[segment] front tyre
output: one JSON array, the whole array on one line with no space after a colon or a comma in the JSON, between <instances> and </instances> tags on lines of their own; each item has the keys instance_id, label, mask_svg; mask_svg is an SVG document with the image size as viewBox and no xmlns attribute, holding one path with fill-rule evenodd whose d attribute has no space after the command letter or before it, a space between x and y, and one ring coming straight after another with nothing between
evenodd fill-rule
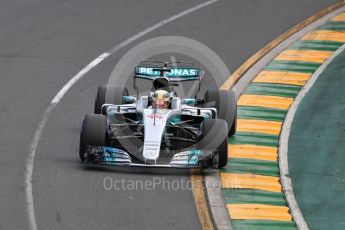
<instances>
[{"instance_id":1,"label":"front tyre","mask_svg":"<svg viewBox=\"0 0 345 230\"><path fill-rule=\"evenodd\" d=\"M80 136L79 156L82 162L83 161L85 160L86 147L90 145L91 146L105 146L106 138L107 123L107 119L106 116L102 115L94 114L86 114L83 119L82 128Z\"/></svg>"},{"instance_id":2,"label":"front tyre","mask_svg":"<svg viewBox=\"0 0 345 230\"><path fill-rule=\"evenodd\" d=\"M218 118L226 121L228 125L228 137L232 136L236 133L237 119L237 97L235 93L231 90L209 90L205 92L204 99L204 103L203 107L212 107L217 109Z\"/></svg>"},{"instance_id":3,"label":"front tyre","mask_svg":"<svg viewBox=\"0 0 345 230\"><path fill-rule=\"evenodd\" d=\"M208 120L204 120L201 125L202 137L198 144L198 148L201 150L210 151L215 151L217 152L213 159L218 159L218 162L214 162L217 168L222 168L226 166L228 161L228 129L227 122L221 119L210 119Z\"/></svg>"}]
</instances>

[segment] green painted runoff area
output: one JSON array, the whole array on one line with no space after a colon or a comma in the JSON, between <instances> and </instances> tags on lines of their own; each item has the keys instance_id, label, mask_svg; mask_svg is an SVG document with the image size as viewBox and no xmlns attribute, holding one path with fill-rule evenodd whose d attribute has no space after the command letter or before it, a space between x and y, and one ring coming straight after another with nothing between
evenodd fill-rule
<instances>
[{"instance_id":1,"label":"green painted runoff area","mask_svg":"<svg viewBox=\"0 0 345 230\"><path fill-rule=\"evenodd\" d=\"M289 142L289 150L288 154L290 175L292 180L295 196L302 212L310 228L324 230L324 229L341 230L345 229L345 51L331 63L319 77L312 88L303 99L298 109L293 122ZM332 25L328 24L324 28ZM332 26L339 24L333 23Z\"/></svg>"}]
</instances>

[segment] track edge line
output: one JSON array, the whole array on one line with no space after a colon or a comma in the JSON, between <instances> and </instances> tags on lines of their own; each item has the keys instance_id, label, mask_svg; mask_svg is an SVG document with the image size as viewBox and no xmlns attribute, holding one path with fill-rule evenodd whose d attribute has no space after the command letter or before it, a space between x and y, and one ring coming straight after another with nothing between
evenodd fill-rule
<instances>
[{"instance_id":1,"label":"track edge line","mask_svg":"<svg viewBox=\"0 0 345 230\"><path fill-rule=\"evenodd\" d=\"M34 204L33 193L33 180L34 162L37 149L43 132L47 122L49 118L50 113L54 110L55 106L60 102L68 91L80 80L90 71L110 56L115 53L122 48L126 46L147 34L167 24L214 3L218 2L220 0L209 0L172 16L157 23L149 27L144 30L137 33L111 48L97 57L70 79L58 92L52 100L43 115L34 134L33 140L31 141L29 149L29 153L26 158L25 162L24 177L24 192L26 211L28 216L29 228L31 230L38 230L37 224Z\"/></svg>"},{"instance_id":2,"label":"track edge line","mask_svg":"<svg viewBox=\"0 0 345 230\"><path fill-rule=\"evenodd\" d=\"M292 215L297 225L298 229L305 230L309 230L309 227L303 216L301 211L295 198L293 190L292 181L289 176L288 159L288 146L291 127L294 119L295 114L301 102L306 94L312 87L318 78L323 72L328 65L341 53L345 50L345 45L343 45L317 69L305 86L301 90L295 99L290 108L286 116L282 129L279 142L279 149L278 153L279 157L279 161L280 177L283 188L284 193L290 209Z\"/></svg>"}]
</instances>

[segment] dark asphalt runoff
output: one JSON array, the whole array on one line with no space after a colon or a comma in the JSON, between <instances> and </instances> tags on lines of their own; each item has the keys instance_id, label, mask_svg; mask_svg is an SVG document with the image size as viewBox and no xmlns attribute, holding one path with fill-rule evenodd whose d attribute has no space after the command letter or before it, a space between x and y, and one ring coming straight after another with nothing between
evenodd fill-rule
<instances>
[{"instance_id":1,"label":"dark asphalt runoff","mask_svg":"<svg viewBox=\"0 0 345 230\"><path fill-rule=\"evenodd\" d=\"M224 61L232 71L264 45L297 23L318 11L336 2L335 0L222 0L185 16L150 33L120 50L99 65L74 86L53 111L43 132L35 159L33 178L33 198L38 229L201 229L191 190L181 189L176 190L164 188L163 184L155 189L134 189L107 190L103 185L104 178L109 177L114 181L164 181L190 181L189 171L171 171L119 169L88 169L81 166L77 155L81 122L84 114L92 111L97 86L106 82L116 63L126 51L140 42L150 38L165 35L175 35L188 37L200 41L215 51ZM185 1L181 0L168 1L150 0L143 1L85 0L33 0L29 1L15 0L1 0L0 5L0 176L0 229L29 229L29 224L25 196L24 176L25 164L34 135L43 114L52 99L68 80L100 54L146 28L171 16L204 2L196 0Z\"/></svg>"},{"instance_id":2,"label":"dark asphalt runoff","mask_svg":"<svg viewBox=\"0 0 345 230\"><path fill-rule=\"evenodd\" d=\"M315 84L302 101L296 113L290 134L289 147L289 166L296 199L310 229L345 229L345 166L344 162L345 140L345 123L344 119L345 109L345 93L344 89L345 85L345 52L343 52L333 60L319 77Z\"/></svg>"}]
</instances>

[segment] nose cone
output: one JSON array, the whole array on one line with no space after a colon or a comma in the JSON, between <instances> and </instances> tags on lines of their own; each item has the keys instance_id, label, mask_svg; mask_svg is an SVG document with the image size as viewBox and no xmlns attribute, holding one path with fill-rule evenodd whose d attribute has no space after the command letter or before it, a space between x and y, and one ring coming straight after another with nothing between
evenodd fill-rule
<instances>
[{"instance_id":1,"label":"nose cone","mask_svg":"<svg viewBox=\"0 0 345 230\"><path fill-rule=\"evenodd\" d=\"M159 157L161 145L162 138L164 133L167 120L171 113L171 110L164 110L144 109L144 117L143 115L144 123L144 141L143 156L145 160L152 160L156 161Z\"/></svg>"}]
</instances>

